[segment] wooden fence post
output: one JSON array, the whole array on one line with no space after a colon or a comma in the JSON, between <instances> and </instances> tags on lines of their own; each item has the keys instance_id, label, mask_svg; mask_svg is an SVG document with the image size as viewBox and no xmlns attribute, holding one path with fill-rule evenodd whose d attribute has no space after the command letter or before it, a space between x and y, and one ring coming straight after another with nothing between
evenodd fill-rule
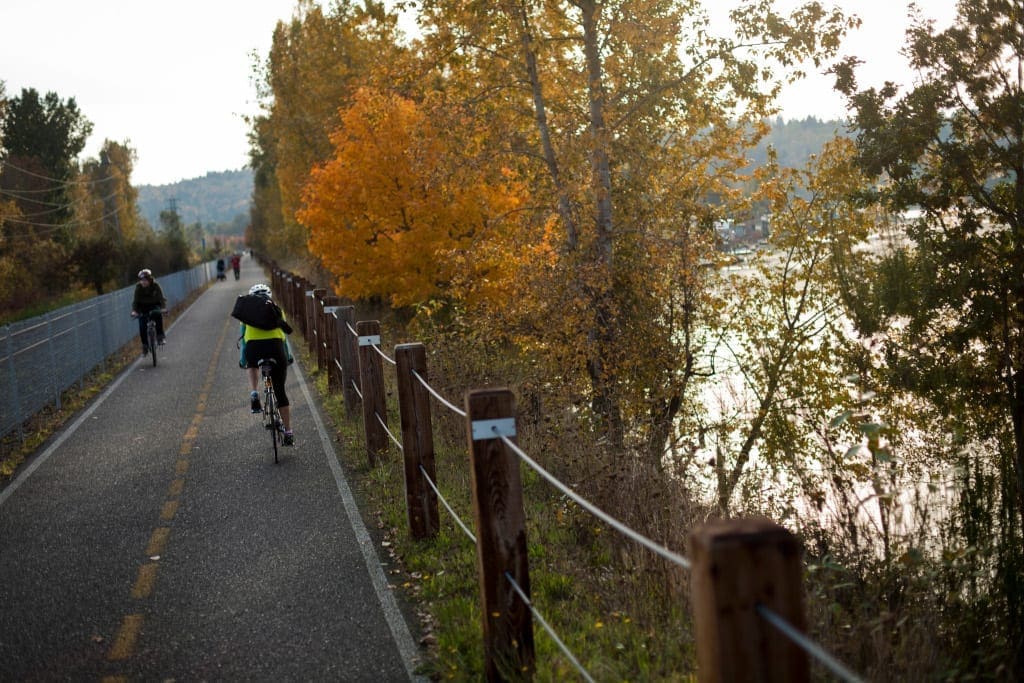
<instances>
[{"instance_id":1,"label":"wooden fence post","mask_svg":"<svg viewBox=\"0 0 1024 683\"><path fill-rule=\"evenodd\" d=\"M290 294L292 279L290 273L280 270L276 272L277 287L273 291L274 297L285 310L290 318L294 317L291 307L291 301Z\"/></svg>"},{"instance_id":2,"label":"wooden fence post","mask_svg":"<svg viewBox=\"0 0 1024 683\"><path fill-rule=\"evenodd\" d=\"M782 527L766 519L739 519L710 523L696 530L690 538L690 554L692 562L692 594L698 662L698 681L704 683L736 681L783 682L805 682L809 680L808 655L756 612L759 604L773 611L801 631L806 630L801 579L801 546L796 537Z\"/></svg>"},{"instance_id":3,"label":"wooden fence post","mask_svg":"<svg viewBox=\"0 0 1024 683\"><path fill-rule=\"evenodd\" d=\"M358 358L357 353L358 345L356 336L352 332L355 328L355 310L353 306L343 306L336 311L338 339L338 359L344 403L348 418L352 419L356 416L359 403L359 393Z\"/></svg>"},{"instance_id":4,"label":"wooden fence post","mask_svg":"<svg viewBox=\"0 0 1024 683\"><path fill-rule=\"evenodd\" d=\"M321 319L320 327L323 331L323 339L318 348L318 367L327 372L329 394L339 390L341 386L337 375L335 362L337 345L335 339L337 331L334 314L337 310L341 301L338 296L325 296L322 301Z\"/></svg>"},{"instance_id":5,"label":"wooden fence post","mask_svg":"<svg viewBox=\"0 0 1024 683\"><path fill-rule=\"evenodd\" d=\"M290 321L295 322L294 308L292 304L292 300L294 287L294 282L290 272L282 271L280 275L281 285L274 294L275 299L285 312Z\"/></svg>"},{"instance_id":6,"label":"wooden fence post","mask_svg":"<svg viewBox=\"0 0 1024 683\"><path fill-rule=\"evenodd\" d=\"M438 503L436 495L425 479L436 480L429 391L414 376L414 372L426 381L427 376L425 347L422 343L398 344L395 351L397 386L401 422L408 524L413 539L421 539L436 536L439 529Z\"/></svg>"},{"instance_id":7,"label":"wooden fence post","mask_svg":"<svg viewBox=\"0 0 1024 683\"><path fill-rule=\"evenodd\" d=\"M283 306L283 300L281 300L282 285L283 285L281 274L276 268L271 270L271 281L270 285L274 296L279 300L279 304Z\"/></svg>"},{"instance_id":8,"label":"wooden fence post","mask_svg":"<svg viewBox=\"0 0 1024 683\"><path fill-rule=\"evenodd\" d=\"M321 288L315 288L312 293L312 298L309 304L308 308L311 327L310 343L309 352L317 359L319 368L319 349L322 339L322 327L321 323L322 311L322 299L326 294L326 290Z\"/></svg>"},{"instance_id":9,"label":"wooden fence post","mask_svg":"<svg viewBox=\"0 0 1024 683\"><path fill-rule=\"evenodd\" d=\"M360 384L362 395L363 418L368 460L371 467L375 465L377 457L385 454L388 447L388 437L384 426L387 422L387 416L383 372L383 361L380 355L373 347L380 348L381 338L379 321L361 321L357 323Z\"/></svg>"},{"instance_id":10,"label":"wooden fence post","mask_svg":"<svg viewBox=\"0 0 1024 683\"><path fill-rule=\"evenodd\" d=\"M465 398L473 504L477 541L477 557L485 654L485 668L487 681L523 680L532 678L535 662L531 612L509 582L506 573L512 577L528 598L530 594L527 549L519 459L494 432L515 439L515 404L512 392L506 389L468 391Z\"/></svg>"},{"instance_id":11,"label":"wooden fence post","mask_svg":"<svg viewBox=\"0 0 1024 683\"><path fill-rule=\"evenodd\" d=\"M304 302L304 306L307 335L306 339L309 353L316 354L316 348L318 331L316 327L317 317L316 313L318 306L318 297L323 295L325 290L316 288L313 284L306 292L306 297Z\"/></svg>"},{"instance_id":12,"label":"wooden fence post","mask_svg":"<svg viewBox=\"0 0 1024 683\"><path fill-rule=\"evenodd\" d=\"M311 288L310 283L304 278L299 276L296 281L295 304L295 312L296 318L299 323L298 327L301 331L304 340L308 339L308 326L305 313L306 308L305 304L307 293Z\"/></svg>"},{"instance_id":13,"label":"wooden fence post","mask_svg":"<svg viewBox=\"0 0 1024 683\"><path fill-rule=\"evenodd\" d=\"M299 331L302 336L306 336L305 322L303 312L304 293L306 289L306 285L302 278L298 276L293 276L291 294L291 304L295 329Z\"/></svg>"},{"instance_id":14,"label":"wooden fence post","mask_svg":"<svg viewBox=\"0 0 1024 683\"><path fill-rule=\"evenodd\" d=\"M285 311L293 327L299 331L299 326L297 322L293 303L295 284L294 277L290 272L282 271L282 284L279 303Z\"/></svg>"}]
</instances>

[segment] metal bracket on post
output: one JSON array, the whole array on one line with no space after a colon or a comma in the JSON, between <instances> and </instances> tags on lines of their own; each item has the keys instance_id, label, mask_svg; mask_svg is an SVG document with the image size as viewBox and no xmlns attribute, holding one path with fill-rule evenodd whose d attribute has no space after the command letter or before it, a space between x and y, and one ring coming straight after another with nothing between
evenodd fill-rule
<instances>
[{"instance_id":1,"label":"metal bracket on post","mask_svg":"<svg viewBox=\"0 0 1024 683\"><path fill-rule=\"evenodd\" d=\"M515 418L498 418L500 419L480 420L471 422L472 436L473 441L479 441L504 437L512 438L516 436L516 427Z\"/></svg>"},{"instance_id":2,"label":"metal bracket on post","mask_svg":"<svg viewBox=\"0 0 1024 683\"><path fill-rule=\"evenodd\" d=\"M360 347L367 346L380 346L381 342L381 338L380 335L370 335L366 336L358 336L358 344Z\"/></svg>"}]
</instances>

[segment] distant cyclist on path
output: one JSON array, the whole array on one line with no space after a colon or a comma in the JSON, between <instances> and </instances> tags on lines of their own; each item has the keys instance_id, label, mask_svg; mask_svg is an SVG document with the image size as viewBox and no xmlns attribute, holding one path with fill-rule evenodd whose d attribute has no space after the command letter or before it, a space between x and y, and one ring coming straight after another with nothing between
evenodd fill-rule
<instances>
[{"instance_id":1,"label":"distant cyclist on path","mask_svg":"<svg viewBox=\"0 0 1024 683\"><path fill-rule=\"evenodd\" d=\"M253 413L260 413L262 409L258 391L259 381L258 362L262 359L273 359L271 378L285 432L283 439L283 446L294 446L294 437L290 424L290 415L289 400L285 391L285 383L287 375L287 367L293 360L288 343L286 333L280 326L269 329L265 329L240 323L241 346L240 367L247 369L250 391L250 406ZM250 295L262 297L271 300L271 291L269 286L261 283L252 286L249 291ZM284 323L283 311L280 320Z\"/></svg>"},{"instance_id":2,"label":"distant cyclist on path","mask_svg":"<svg viewBox=\"0 0 1024 683\"><path fill-rule=\"evenodd\" d=\"M161 312L167 307L167 300L159 284L155 280L150 269L144 269L138 272L138 281L134 293L131 313L132 317L138 318L140 338L142 346L142 353L145 357L149 352L145 314L152 313L156 324L157 338L158 345L164 345L165 337Z\"/></svg>"}]
</instances>

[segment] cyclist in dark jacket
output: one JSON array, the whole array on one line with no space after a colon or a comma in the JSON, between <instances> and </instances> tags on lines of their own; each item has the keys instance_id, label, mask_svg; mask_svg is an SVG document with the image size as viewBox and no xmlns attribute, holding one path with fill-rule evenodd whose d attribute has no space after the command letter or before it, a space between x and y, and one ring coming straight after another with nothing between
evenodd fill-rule
<instances>
[{"instance_id":1,"label":"cyclist in dark jacket","mask_svg":"<svg viewBox=\"0 0 1024 683\"><path fill-rule=\"evenodd\" d=\"M167 302L161 287L154 279L151 270L143 269L138 274L139 281L134 292L131 315L139 319L139 328L143 356L149 353L146 325L146 318L142 314L152 313L156 326L158 345L164 345L165 337L161 312L167 307Z\"/></svg>"}]
</instances>

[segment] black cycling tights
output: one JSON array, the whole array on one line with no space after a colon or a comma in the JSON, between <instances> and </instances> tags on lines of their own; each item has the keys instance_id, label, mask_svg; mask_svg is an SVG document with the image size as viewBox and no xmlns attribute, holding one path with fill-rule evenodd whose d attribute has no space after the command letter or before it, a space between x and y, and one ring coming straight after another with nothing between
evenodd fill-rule
<instances>
[{"instance_id":1,"label":"black cycling tights","mask_svg":"<svg viewBox=\"0 0 1024 683\"><path fill-rule=\"evenodd\" d=\"M277 339L267 339L263 340L254 340L246 342L245 359L247 368L256 368L260 359L272 359L276 361L271 373L271 377L277 401L278 407L285 407L289 405L289 400L285 391L285 384L287 373L287 359L283 340Z\"/></svg>"}]
</instances>

